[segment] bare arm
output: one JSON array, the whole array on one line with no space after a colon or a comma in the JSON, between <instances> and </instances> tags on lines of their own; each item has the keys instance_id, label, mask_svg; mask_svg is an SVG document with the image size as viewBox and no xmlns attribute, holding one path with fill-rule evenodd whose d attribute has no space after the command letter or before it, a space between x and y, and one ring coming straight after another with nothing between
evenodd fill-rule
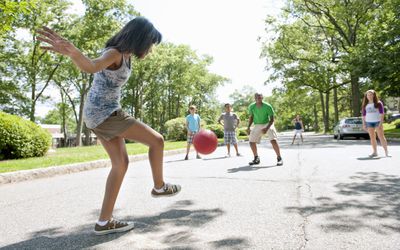
<instances>
[{"instance_id":1,"label":"bare arm","mask_svg":"<svg viewBox=\"0 0 400 250\"><path fill-rule=\"evenodd\" d=\"M265 128L265 132L266 131L271 127L274 122L274 116L271 116L269 122Z\"/></svg>"},{"instance_id":2,"label":"bare arm","mask_svg":"<svg viewBox=\"0 0 400 250\"><path fill-rule=\"evenodd\" d=\"M62 37L52 30L46 27L43 27L43 30L36 31L41 35L37 37L38 40L50 44L50 46L41 46L42 49L51 51L70 57L76 66L81 70L88 73L95 73L104 69L115 63L119 63L121 59L121 53L114 49L109 50L100 57L93 60L87 57L77 48L70 42Z\"/></svg>"}]
</instances>

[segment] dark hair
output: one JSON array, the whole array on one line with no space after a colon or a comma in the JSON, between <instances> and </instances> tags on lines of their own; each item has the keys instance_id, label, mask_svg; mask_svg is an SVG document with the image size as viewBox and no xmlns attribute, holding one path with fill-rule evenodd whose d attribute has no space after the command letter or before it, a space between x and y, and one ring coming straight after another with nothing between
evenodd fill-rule
<instances>
[{"instance_id":1,"label":"dark hair","mask_svg":"<svg viewBox=\"0 0 400 250\"><path fill-rule=\"evenodd\" d=\"M230 103L225 103L224 107L226 108L227 106L231 106Z\"/></svg>"},{"instance_id":2,"label":"dark hair","mask_svg":"<svg viewBox=\"0 0 400 250\"><path fill-rule=\"evenodd\" d=\"M162 38L161 34L153 25L150 21L143 17L137 17L127 23L121 30L107 41L105 46L106 48L111 47L116 49L122 53L131 53L140 58L147 53L153 44L157 44L161 42Z\"/></svg>"},{"instance_id":3,"label":"dark hair","mask_svg":"<svg viewBox=\"0 0 400 250\"><path fill-rule=\"evenodd\" d=\"M367 97L368 92L371 92L373 95L373 99L374 107L377 108L378 108L378 104L379 100L377 95L375 91L371 89L369 90L367 90L364 95L362 105L362 110L365 110L366 105L370 102L369 101Z\"/></svg>"}]
</instances>

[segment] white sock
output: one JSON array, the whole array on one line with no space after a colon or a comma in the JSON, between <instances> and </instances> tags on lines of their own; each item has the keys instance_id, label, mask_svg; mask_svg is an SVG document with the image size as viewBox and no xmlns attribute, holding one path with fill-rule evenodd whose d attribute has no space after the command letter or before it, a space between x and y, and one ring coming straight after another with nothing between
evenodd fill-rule
<instances>
[{"instance_id":1,"label":"white sock","mask_svg":"<svg viewBox=\"0 0 400 250\"><path fill-rule=\"evenodd\" d=\"M154 188L154 189L157 193L161 193L165 191L164 190L165 184L159 189Z\"/></svg>"},{"instance_id":2,"label":"white sock","mask_svg":"<svg viewBox=\"0 0 400 250\"><path fill-rule=\"evenodd\" d=\"M105 226L108 222L109 221L98 221L97 224L101 226Z\"/></svg>"}]
</instances>

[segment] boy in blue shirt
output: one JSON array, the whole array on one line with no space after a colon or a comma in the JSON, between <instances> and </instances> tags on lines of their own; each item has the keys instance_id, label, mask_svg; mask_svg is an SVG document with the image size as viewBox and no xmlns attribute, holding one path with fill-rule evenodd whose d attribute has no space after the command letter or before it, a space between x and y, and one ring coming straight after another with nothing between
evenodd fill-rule
<instances>
[{"instance_id":1,"label":"boy in blue shirt","mask_svg":"<svg viewBox=\"0 0 400 250\"><path fill-rule=\"evenodd\" d=\"M186 118L187 138L187 151L186 155L185 160L188 160L188 156L190 151L191 144L193 143L193 138L196 133L200 131L201 126L200 124L201 120L200 115L196 114L197 108L193 105L191 105L189 109L190 113ZM197 151L196 152L196 157L197 159L201 159L201 158Z\"/></svg>"}]
</instances>

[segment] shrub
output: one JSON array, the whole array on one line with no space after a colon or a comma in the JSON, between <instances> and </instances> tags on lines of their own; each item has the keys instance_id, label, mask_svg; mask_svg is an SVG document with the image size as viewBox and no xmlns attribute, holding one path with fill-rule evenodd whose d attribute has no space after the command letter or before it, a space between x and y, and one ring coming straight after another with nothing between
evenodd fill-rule
<instances>
[{"instance_id":1,"label":"shrub","mask_svg":"<svg viewBox=\"0 0 400 250\"><path fill-rule=\"evenodd\" d=\"M186 124L186 119L182 117L183 118L178 118L172 119L166 122L165 127L166 125L166 137L168 140L172 140L179 141L186 140L187 133Z\"/></svg>"},{"instance_id":2,"label":"shrub","mask_svg":"<svg viewBox=\"0 0 400 250\"><path fill-rule=\"evenodd\" d=\"M33 122L25 120L20 117L0 112L0 159L12 159L34 157L43 156L49 148L51 144L51 135L45 130Z\"/></svg>"},{"instance_id":3,"label":"shrub","mask_svg":"<svg viewBox=\"0 0 400 250\"><path fill-rule=\"evenodd\" d=\"M247 127L243 127L238 129L239 136L246 136L247 134Z\"/></svg>"},{"instance_id":4,"label":"shrub","mask_svg":"<svg viewBox=\"0 0 400 250\"><path fill-rule=\"evenodd\" d=\"M393 124L394 124L396 128L400 128L400 119L398 119L394 121Z\"/></svg>"},{"instance_id":5,"label":"shrub","mask_svg":"<svg viewBox=\"0 0 400 250\"><path fill-rule=\"evenodd\" d=\"M218 138L222 138L224 137L224 133L223 126L219 124L210 124L205 126L205 129L208 129L212 131L216 134Z\"/></svg>"}]
</instances>

